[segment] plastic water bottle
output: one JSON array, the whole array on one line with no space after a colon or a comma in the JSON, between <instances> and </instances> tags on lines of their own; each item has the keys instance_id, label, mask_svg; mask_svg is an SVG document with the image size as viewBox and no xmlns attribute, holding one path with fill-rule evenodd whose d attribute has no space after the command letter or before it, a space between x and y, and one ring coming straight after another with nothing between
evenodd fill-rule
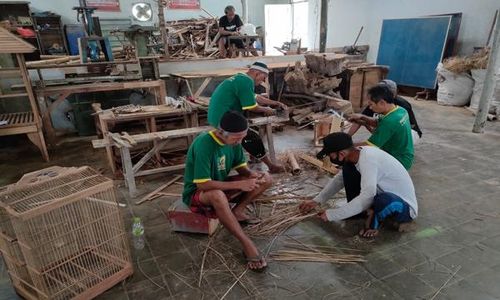
<instances>
[{"instance_id":1,"label":"plastic water bottle","mask_svg":"<svg viewBox=\"0 0 500 300\"><path fill-rule=\"evenodd\" d=\"M133 219L132 230L133 238L134 248L138 250L142 250L144 247L145 242L144 241L144 227L139 217L134 217Z\"/></svg>"}]
</instances>

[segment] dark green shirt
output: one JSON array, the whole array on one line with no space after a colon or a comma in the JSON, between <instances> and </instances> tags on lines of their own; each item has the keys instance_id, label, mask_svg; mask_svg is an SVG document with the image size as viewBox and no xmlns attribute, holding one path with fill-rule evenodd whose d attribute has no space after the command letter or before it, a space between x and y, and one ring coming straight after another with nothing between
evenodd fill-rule
<instances>
[{"instance_id":1,"label":"dark green shirt","mask_svg":"<svg viewBox=\"0 0 500 300\"><path fill-rule=\"evenodd\" d=\"M208 112L208 121L211 126L218 128L220 120L225 112L232 110L242 112L243 110L252 109L257 106L255 93L254 92L254 80L246 74L239 73L225 80L216 88L211 97Z\"/></svg>"},{"instance_id":2,"label":"dark green shirt","mask_svg":"<svg viewBox=\"0 0 500 300\"><path fill-rule=\"evenodd\" d=\"M223 144L215 135L213 131L203 133L196 137L189 149L186 159L186 164L184 176L184 182L183 201L188 207L191 203L191 198L197 188L196 183L203 183L211 180L224 181L228 176L229 172L233 169L246 166L246 159L244 155L242 145L237 145L233 146Z\"/></svg>"},{"instance_id":3,"label":"dark green shirt","mask_svg":"<svg viewBox=\"0 0 500 300\"><path fill-rule=\"evenodd\" d=\"M385 115L379 117L378 125L372 135L368 140L369 144L376 146L390 154L395 158L408 170L412 165L414 157L414 151L411 131L411 127L408 114L404 108L397 106Z\"/></svg>"}]
</instances>

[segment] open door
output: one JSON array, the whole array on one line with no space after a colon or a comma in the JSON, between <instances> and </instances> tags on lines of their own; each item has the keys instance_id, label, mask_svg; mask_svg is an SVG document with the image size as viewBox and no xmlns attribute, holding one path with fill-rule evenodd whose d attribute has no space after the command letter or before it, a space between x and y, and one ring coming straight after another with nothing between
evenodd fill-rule
<instances>
[{"instance_id":1,"label":"open door","mask_svg":"<svg viewBox=\"0 0 500 300\"><path fill-rule=\"evenodd\" d=\"M288 4L277 4L273 5L265 5L265 35L266 55L283 55L275 47L280 48L284 42L290 42L292 38L292 6Z\"/></svg>"}]
</instances>

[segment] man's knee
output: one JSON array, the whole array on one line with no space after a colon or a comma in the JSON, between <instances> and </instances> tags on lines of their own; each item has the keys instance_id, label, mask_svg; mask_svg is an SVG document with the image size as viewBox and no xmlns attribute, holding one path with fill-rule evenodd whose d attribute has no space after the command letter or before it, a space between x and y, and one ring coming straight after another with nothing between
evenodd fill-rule
<instances>
[{"instance_id":1,"label":"man's knee","mask_svg":"<svg viewBox=\"0 0 500 300\"><path fill-rule=\"evenodd\" d=\"M228 201L227 197L223 191L219 190L210 190L208 191L204 191L202 195L202 200L208 204L216 208L221 206L222 205L228 205Z\"/></svg>"}]
</instances>

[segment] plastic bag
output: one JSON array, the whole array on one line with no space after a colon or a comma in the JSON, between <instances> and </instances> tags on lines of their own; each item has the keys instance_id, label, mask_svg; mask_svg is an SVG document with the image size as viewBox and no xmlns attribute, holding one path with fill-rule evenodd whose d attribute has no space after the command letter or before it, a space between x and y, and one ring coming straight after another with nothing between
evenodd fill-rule
<instances>
[{"instance_id":1,"label":"plastic bag","mask_svg":"<svg viewBox=\"0 0 500 300\"><path fill-rule=\"evenodd\" d=\"M474 81L470 75L464 73L460 74L456 74L446 70L440 62L437 68L438 76L438 83L437 102L441 105L464 106L468 103L472 94L474 83Z\"/></svg>"}]
</instances>

